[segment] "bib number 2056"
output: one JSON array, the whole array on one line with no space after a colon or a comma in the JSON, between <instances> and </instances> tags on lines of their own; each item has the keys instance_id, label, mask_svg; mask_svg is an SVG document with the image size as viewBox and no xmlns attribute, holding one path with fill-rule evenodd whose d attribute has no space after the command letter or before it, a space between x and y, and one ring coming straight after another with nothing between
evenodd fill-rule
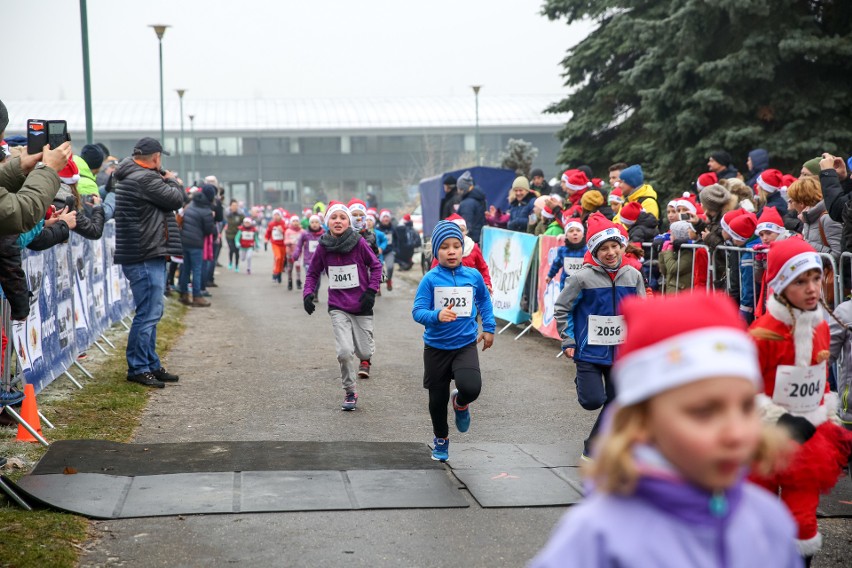
<instances>
[{"instance_id":1,"label":"bib number 2056","mask_svg":"<svg viewBox=\"0 0 852 568\"><path fill-rule=\"evenodd\" d=\"M588 344L595 345L609 346L623 344L626 338L626 328L623 316L597 316L593 315L588 317Z\"/></svg>"}]
</instances>

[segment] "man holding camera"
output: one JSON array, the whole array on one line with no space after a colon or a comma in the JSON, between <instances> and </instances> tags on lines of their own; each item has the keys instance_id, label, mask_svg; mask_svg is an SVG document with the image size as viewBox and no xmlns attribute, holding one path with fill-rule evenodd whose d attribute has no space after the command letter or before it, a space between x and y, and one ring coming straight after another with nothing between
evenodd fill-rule
<instances>
[{"instance_id":1,"label":"man holding camera","mask_svg":"<svg viewBox=\"0 0 852 568\"><path fill-rule=\"evenodd\" d=\"M126 353L128 368L127 380L151 387L164 388L164 382L175 382L179 378L164 369L156 352L156 328L163 314L169 234L169 216L183 205L183 187L174 172L167 172L162 169L162 154L167 154L158 140L148 137L140 139L135 145L132 156L121 161L116 169L115 206L116 238L115 263L122 265L123 271L129 282L136 307L136 311L128 338Z\"/></svg>"},{"instance_id":2,"label":"man holding camera","mask_svg":"<svg viewBox=\"0 0 852 568\"><path fill-rule=\"evenodd\" d=\"M60 181L57 172L64 168L71 154L70 142L66 142L54 149L45 146L43 152L31 155L24 151L20 156L14 156L5 160L0 157L0 233L6 235L26 232L32 229L44 216L59 189ZM0 139L2 139L9 121L8 111L0 100Z\"/></svg>"}]
</instances>

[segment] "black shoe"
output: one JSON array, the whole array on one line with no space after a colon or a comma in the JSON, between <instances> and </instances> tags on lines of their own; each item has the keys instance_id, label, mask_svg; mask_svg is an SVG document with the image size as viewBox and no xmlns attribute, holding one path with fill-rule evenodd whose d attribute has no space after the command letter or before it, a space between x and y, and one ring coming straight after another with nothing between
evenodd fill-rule
<instances>
[{"instance_id":1,"label":"black shoe","mask_svg":"<svg viewBox=\"0 0 852 568\"><path fill-rule=\"evenodd\" d=\"M206 287L218 287L218 286L215 282L211 281L206 284Z\"/></svg>"},{"instance_id":2,"label":"black shoe","mask_svg":"<svg viewBox=\"0 0 852 568\"><path fill-rule=\"evenodd\" d=\"M128 375L127 378L128 381L137 383L146 386L158 388L164 388L165 384L161 381L155 378L153 374L149 372L132 375Z\"/></svg>"},{"instance_id":3,"label":"black shoe","mask_svg":"<svg viewBox=\"0 0 852 568\"><path fill-rule=\"evenodd\" d=\"M297 278L296 283L297 290L301 290L302 288L302 282L299 278L298 280Z\"/></svg>"},{"instance_id":4,"label":"black shoe","mask_svg":"<svg viewBox=\"0 0 852 568\"><path fill-rule=\"evenodd\" d=\"M291 278L288 282L288 290L293 290L293 281Z\"/></svg>"},{"instance_id":5,"label":"black shoe","mask_svg":"<svg viewBox=\"0 0 852 568\"><path fill-rule=\"evenodd\" d=\"M161 367L159 370L152 372L152 375L158 380L162 382L176 382L179 380L179 376L170 373L165 370L166 369Z\"/></svg>"}]
</instances>

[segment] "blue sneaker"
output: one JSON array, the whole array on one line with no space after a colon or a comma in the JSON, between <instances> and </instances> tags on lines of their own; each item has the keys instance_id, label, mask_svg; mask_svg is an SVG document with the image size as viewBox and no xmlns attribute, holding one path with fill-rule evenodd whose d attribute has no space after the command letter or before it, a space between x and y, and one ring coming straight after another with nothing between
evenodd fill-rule
<instances>
[{"instance_id":1,"label":"blue sneaker","mask_svg":"<svg viewBox=\"0 0 852 568\"><path fill-rule=\"evenodd\" d=\"M7 406L11 406L16 405L22 402L24 398L24 393L17 391L0 391L0 407Z\"/></svg>"},{"instance_id":2,"label":"blue sneaker","mask_svg":"<svg viewBox=\"0 0 852 568\"><path fill-rule=\"evenodd\" d=\"M357 402L358 397L356 393L352 392L347 392L345 396L344 401L342 404L342 410L347 411L351 411L355 409Z\"/></svg>"},{"instance_id":3,"label":"blue sneaker","mask_svg":"<svg viewBox=\"0 0 852 568\"><path fill-rule=\"evenodd\" d=\"M432 460L443 462L447 461L449 456L448 454L449 442L448 438L441 439L436 437L433 441Z\"/></svg>"},{"instance_id":4,"label":"blue sneaker","mask_svg":"<svg viewBox=\"0 0 852 568\"><path fill-rule=\"evenodd\" d=\"M458 390L454 389L451 394L451 399L455 416L455 423L458 431L462 433L467 432L470 426L471 416L468 404L463 409L457 406L456 401L458 394Z\"/></svg>"}]
</instances>

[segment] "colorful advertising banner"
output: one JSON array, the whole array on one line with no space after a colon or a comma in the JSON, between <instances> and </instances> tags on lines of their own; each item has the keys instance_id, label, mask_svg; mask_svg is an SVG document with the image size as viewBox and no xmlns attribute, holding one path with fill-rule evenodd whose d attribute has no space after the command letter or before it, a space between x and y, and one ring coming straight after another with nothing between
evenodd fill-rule
<instances>
[{"instance_id":1,"label":"colorful advertising banner","mask_svg":"<svg viewBox=\"0 0 852 568\"><path fill-rule=\"evenodd\" d=\"M554 236L540 236L539 240L538 285L536 292L537 296L537 309L532 315L532 323L535 329L540 332L543 336L555 339L559 339L554 312L554 304L560 292L560 273L550 283L546 282L547 274L564 240Z\"/></svg>"},{"instance_id":2,"label":"colorful advertising banner","mask_svg":"<svg viewBox=\"0 0 852 568\"><path fill-rule=\"evenodd\" d=\"M493 287L492 303L495 317L515 324L530 321L530 314L525 311L524 306L528 305L529 299L524 303L524 288L527 281L527 277L536 249L538 238L528 234L487 227L483 230L480 245L490 273Z\"/></svg>"}]
</instances>

